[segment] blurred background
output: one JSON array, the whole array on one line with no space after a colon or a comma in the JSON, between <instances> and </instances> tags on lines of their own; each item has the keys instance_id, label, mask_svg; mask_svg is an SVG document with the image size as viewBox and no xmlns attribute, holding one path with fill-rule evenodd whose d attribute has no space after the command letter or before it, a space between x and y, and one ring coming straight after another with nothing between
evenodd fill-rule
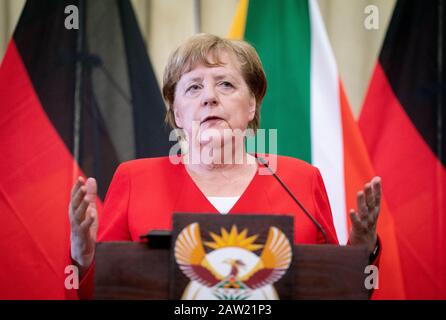
<instances>
[{"instance_id":1,"label":"blurred background","mask_svg":"<svg viewBox=\"0 0 446 320\"><path fill-rule=\"evenodd\" d=\"M358 116L370 78L386 32L389 20L393 11L396 0L318 0L319 5L338 65L340 75L343 81L354 115ZM203 32L215 34L221 36L227 36L239 0L131 0L157 79L161 83L163 69L172 50L189 36L197 32ZM24 4L26 0L0 0L0 57L3 57L4 51L15 27ZM376 5L379 9L379 29L367 30L364 26L365 8L370 5Z\"/></svg>"}]
</instances>

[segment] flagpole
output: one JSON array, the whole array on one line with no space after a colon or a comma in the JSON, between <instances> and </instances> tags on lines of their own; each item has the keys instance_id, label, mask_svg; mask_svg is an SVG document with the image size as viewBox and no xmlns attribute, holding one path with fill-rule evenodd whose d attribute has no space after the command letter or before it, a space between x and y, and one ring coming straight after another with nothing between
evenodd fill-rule
<instances>
[{"instance_id":1,"label":"flagpole","mask_svg":"<svg viewBox=\"0 0 446 320\"><path fill-rule=\"evenodd\" d=\"M76 49L75 83L74 94L74 107L73 140L73 156L74 160L73 165L73 183L79 175L80 161L80 144L81 122L82 100L82 87L83 67L82 54L84 51L84 42L85 24L84 20L85 14L85 0L79 0L79 28L77 32Z\"/></svg>"}]
</instances>

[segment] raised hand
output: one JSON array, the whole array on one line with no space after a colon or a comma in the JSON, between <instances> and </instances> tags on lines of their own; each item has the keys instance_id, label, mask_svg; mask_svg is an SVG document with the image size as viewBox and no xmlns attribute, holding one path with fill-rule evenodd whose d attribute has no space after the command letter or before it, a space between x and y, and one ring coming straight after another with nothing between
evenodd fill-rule
<instances>
[{"instance_id":1,"label":"raised hand","mask_svg":"<svg viewBox=\"0 0 446 320\"><path fill-rule=\"evenodd\" d=\"M79 266L81 274L88 269L94 259L95 247L98 225L98 221L96 205L97 185L94 178L88 178L85 182L85 178L79 177L72 189L71 196L71 200L69 206L69 214L71 230L71 257Z\"/></svg>"},{"instance_id":2,"label":"raised hand","mask_svg":"<svg viewBox=\"0 0 446 320\"><path fill-rule=\"evenodd\" d=\"M364 190L357 192L357 202L358 212L355 212L352 208L350 211L350 217L352 224L352 228L350 234L350 243L353 245L366 245L371 253L373 251L377 242L377 237L376 228L381 206L381 200L382 190L380 177L374 177L369 183L365 183Z\"/></svg>"}]
</instances>

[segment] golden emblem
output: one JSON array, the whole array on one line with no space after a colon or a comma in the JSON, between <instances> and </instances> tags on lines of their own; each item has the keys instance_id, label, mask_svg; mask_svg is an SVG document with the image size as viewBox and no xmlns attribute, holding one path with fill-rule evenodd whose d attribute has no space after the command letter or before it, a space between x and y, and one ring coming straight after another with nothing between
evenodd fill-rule
<instances>
[{"instance_id":1,"label":"golden emblem","mask_svg":"<svg viewBox=\"0 0 446 320\"><path fill-rule=\"evenodd\" d=\"M278 299L278 295L272 285L276 282L285 274L289 267L292 259L292 252L290 242L283 232L274 226L269 228L267 239L264 245L255 243L258 235L248 236L248 230L246 229L239 233L237 228L234 224L229 232L221 227L221 236L211 232L209 234L214 241L202 242L198 223L193 223L183 229L176 240L174 252L177 263L184 274L191 280L183 295L182 299ZM259 256L253 252L264 248ZM214 250L206 253L204 246Z\"/></svg>"}]
</instances>

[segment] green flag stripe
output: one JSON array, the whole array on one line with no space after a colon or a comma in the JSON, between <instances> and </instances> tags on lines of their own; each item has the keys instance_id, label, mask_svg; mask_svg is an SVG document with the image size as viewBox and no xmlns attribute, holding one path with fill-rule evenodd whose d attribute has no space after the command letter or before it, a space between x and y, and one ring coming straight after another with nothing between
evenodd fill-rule
<instances>
[{"instance_id":1,"label":"green flag stripe","mask_svg":"<svg viewBox=\"0 0 446 320\"><path fill-rule=\"evenodd\" d=\"M263 63L268 81L268 90L261 110L261 127L265 129L277 129L278 143L278 154L296 157L311 163L310 98L310 73L311 41L308 0L284 0L279 2L267 0L249 1L248 13L245 34L245 39L255 46Z\"/></svg>"}]
</instances>

